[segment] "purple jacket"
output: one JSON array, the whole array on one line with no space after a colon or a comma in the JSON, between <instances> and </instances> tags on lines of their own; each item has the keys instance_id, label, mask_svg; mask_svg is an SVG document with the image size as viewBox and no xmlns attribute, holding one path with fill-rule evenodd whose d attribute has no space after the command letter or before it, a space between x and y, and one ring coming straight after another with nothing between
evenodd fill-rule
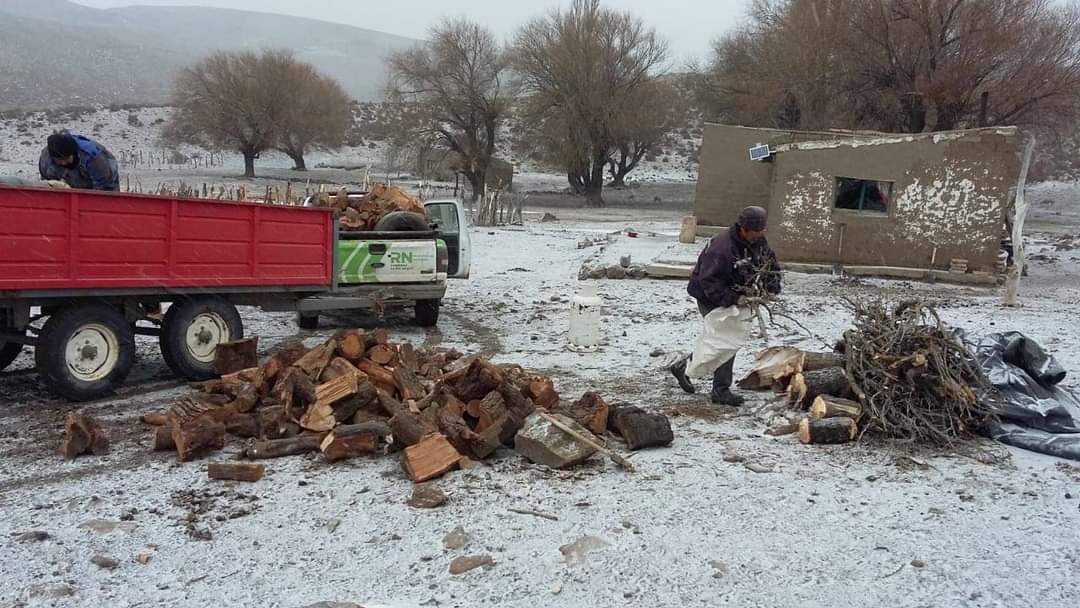
<instances>
[{"instance_id":1,"label":"purple jacket","mask_svg":"<svg viewBox=\"0 0 1080 608\"><path fill-rule=\"evenodd\" d=\"M764 237L752 244L739 236L737 223L713 237L700 255L691 274L687 290L699 303L714 307L727 307L736 305L740 294L737 289L751 278L744 270L762 266L767 261L772 273L766 283L769 291L777 295L781 289L780 267L773 252ZM748 260L751 264L738 264L742 260Z\"/></svg>"}]
</instances>

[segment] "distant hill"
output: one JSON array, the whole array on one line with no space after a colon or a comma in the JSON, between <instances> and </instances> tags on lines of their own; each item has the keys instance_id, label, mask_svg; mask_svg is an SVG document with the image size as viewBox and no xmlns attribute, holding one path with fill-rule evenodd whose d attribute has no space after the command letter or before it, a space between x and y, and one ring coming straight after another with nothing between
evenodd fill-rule
<instances>
[{"instance_id":1,"label":"distant hill","mask_svg":"<svg viewBox=\"0 0 1080 608\"><path fill-rule=\"evenodd\" d=\"M126 103L161 103L166 101L176 70L216 50L287 48L339 81L354 98L364 101L380 98L385 79L383 60L388 52L421 43L416 40L370 30L297 17L206 7L128 7L104 10L87 7L64 0L3 0L0 4L0 110L15 108L46 108L79 105Z\"/></svg>"}]
</instances>

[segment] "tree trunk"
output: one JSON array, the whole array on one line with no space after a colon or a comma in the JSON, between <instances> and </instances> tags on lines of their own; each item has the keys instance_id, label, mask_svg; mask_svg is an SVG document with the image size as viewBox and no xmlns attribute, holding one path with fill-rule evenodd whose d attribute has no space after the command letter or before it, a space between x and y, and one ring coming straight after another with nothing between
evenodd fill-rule
<instances>
[{"instance_id":1,"label":"tree trunk","mask_svg":"<svg viewBox=\"0 0 1080 608\"><path fill-rule=\"evenodd\" d=\"M245 169L244 176L250 178L255 177L255 159L257 158L258 154L254 152L242 151L244 158Z\"/></svg>"},{"instance_id":2,"label":"tree trunk","mask_svg":"<svg viewBox=\"0 0 1080 608\"><path fill-rule=\"evenodd\" d=\"M463 171L462 173L466 178L469 183L473 200L475 201L479 200L484 194L484 183L483 174L475 171Z\"/></svg>"},{"instance_id":3,"label":"tree trunk","mask_svg":"<svg viewBox=\"0 0 1080 608\"><path fill-rule=\"evenodd\" d=\"M302 152L294 152L287 155L293 160L294 164L294 170L299 171L307 171L306 162Z\"/></svg>"}]
</instances>

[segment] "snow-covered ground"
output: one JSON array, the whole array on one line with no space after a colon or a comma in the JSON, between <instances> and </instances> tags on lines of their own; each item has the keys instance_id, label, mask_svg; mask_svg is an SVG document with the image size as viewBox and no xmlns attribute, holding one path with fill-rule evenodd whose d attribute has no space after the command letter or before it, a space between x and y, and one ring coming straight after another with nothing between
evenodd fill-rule
<instances>
[{"instance_id":1,"label":"snow-covered ground","mask_svg":"<svg viewBox=\"0 0 1080 608\"><path fill-rule=\"evenodd\" d=\"M476 469L454 472L435 482L451 499L438 510L417 510L404 504L413 488L394 457L364 458L328 466L317 456L271 460L267 477L253 485L207 481L204 461L176 464L173 455L150 453L150 432L137 417L165 409L187 389L172 387L152 341L140 341L140 361L123 396L84 407L104 424L114 443L110 456L64 462L57 454L64 413L75 407L50 398L25 355L0 377L0 543L3 553L0 606L226 606L297 607L328 599L365 605L490 607L681 606L1074 606L1080 563L1080 465L986 443L958 452L913 453L903 446L870 442L834 447L802 446L795 437L765 437L763 424L744 410L713 406L703 396L682 394L650 353L687 349L700 322L682 281L591 281L604 300L603 348L591 355L566 350L569 306L581 263L626 255L643 262L671 247L679 224L676 212L611 210L579 214L556 209L560 222L501 228L474 228L473 278L453 284L438 329L414 328L408 315L392 315L382 322L360 314L327 318L318 333L298 333L289 316L244 309L245 325L264 351L294 334L320 340L342 326L386 325L395 339L452 346L550 373L565 399L589 389L672 416L675 445L634 455L637 473L624 473L597 456L577 469L551 472L504 450ZM834 340L850 322L839 296L924 297L938 301L945 320L975 333L1019 329L1046 345L1072 373L1066 384L1077 390L1080 365L1080 261L1056 236L1040 237L1020 308L1002 308L998 289L787 274L786 310L824 340ZM491 554L495 567L452 576L447 567L456 556ZM793 326L773 328L772 342L821 348L820 341ZM469 534L466 547L447 549L443 538L459 525ZM582 237L613 233L607 245L577 249ZM213 538L196 541L185 532L189 517ZM757 340L737 361L741 373L764 342ZM116 569L103 569L89 561L98 553L118 560ZM18 532L46 531L46 540L17 540ZM510 512L511 507L555 515L553 520ZM227 460L236 445L208 460Z\"/></svg>"}]
</instances>

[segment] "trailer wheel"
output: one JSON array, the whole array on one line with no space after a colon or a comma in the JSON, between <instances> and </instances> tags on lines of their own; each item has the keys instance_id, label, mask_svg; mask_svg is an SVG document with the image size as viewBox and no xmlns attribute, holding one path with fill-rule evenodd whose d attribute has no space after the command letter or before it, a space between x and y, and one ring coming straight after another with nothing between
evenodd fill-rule
<instances>
[{"instance_id":1,"label":"trailer wheel","mask_svg":"<svg viewBox=\"0 0 1080 608\"><path fill-rule=\"evenodd\" d=\"M23 349L23 345L19 343L14 343L0 342L0 372L7 368L21 353Z\"/></svg>"},{"instance_id":2,"label":"trailer wheel","mask_svg":"<svg viewBox=\"0 0 1080 608\"><path fill-rule=\"evenodd\" d=\"M306 330L317 330L319 325L319 313L297 313L296 321L299 328Z\"/></svg>"},{"instance_id":3,"label":"trailer wheel","mask_svg":"<svg viewBox=\"0 0 1080 608\"><path fill-rule=\"evenodd\" d=\"M160 338L160 348L166 363L174 373L186 379L196 381L217 377L213 368L218 344L243 338L242 321L236 308L229 302L216 298L196 298L173 303L164 316Z\"/></svg>"},{"instance_id":4,"label":"trailer wheel","mask_svg":"<svg viewBox=\"0 0 1080 608\"><path fill-rule=\"evenodd\" d=\"M440 310L441 300L419 300L415 302L414 309L417 324L422 327L433 327L437 325Z\"/></svg>"},{"instance_id":5,"label":"trailer wheel","mask_svg":"<svg viewBox=\"0 0 1080 608\"><path fill-rule=\"evenodd\" d=\"M38 372L51 390L73 401L82 401L100 398L112 393L125 379L134 363L135 353L134 333L131 326L119 311L106 304L72 305L58 311L48 319L39 335L35 348L35 360Z\"/></svg>"}]
</instances>

